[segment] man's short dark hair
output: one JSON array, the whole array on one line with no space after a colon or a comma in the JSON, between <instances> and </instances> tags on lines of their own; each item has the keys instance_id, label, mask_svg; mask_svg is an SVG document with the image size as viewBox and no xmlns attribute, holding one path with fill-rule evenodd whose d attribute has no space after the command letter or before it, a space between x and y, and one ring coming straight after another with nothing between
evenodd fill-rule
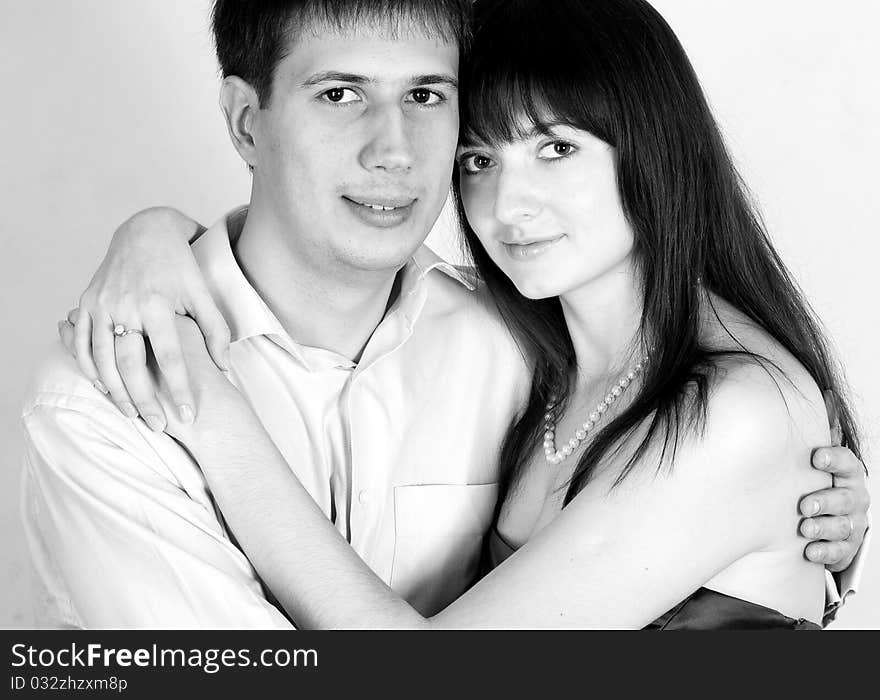
<instances>
[{"instance_id":1,"label":"man's short dark hair","mask_svg":"<svg viewBox=\"0 0 880 700\"><path fill-rule=\"evenodd\" d=\"M261 106L266 107L270 102L273 76L277 65L285 58L298 31L308 27L326 27L342 30L356 29L360 26L387 26L393 35L403 21L410 21L423 28L427 36L436 36L458 47L463 56L469 48L471 32L472 0L215 0L212 15L212 25L217 55L223 77L234 75L246 81L256 90Z\"/></svg>"}]
</instances>

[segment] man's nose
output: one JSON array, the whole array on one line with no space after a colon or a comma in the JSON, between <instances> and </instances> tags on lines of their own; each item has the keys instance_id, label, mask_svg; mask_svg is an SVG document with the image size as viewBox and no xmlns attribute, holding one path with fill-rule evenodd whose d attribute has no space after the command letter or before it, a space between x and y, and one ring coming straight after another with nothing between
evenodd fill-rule
<instances>
[{"instance_id":1,"label":"man's nose","mask_svg":"<svg viewBox=\"0 0 880 700\"><path fill-rule=\"evenodd\" d=\"M415 155L412 140L411 128L401 108L397 105L376 111L370 125L370 137L360 154L361 165L368 170L378 169L392 173L400 173L410 171L414 163Z\"/></svg>"}]
</instances>

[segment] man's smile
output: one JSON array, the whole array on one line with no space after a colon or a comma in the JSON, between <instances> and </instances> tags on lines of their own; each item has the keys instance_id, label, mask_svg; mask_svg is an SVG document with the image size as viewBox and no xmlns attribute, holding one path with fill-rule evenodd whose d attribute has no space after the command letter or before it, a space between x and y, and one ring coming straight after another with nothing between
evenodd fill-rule
<instances>
[{"instance_id":1,"label":"man's smile","mask_svg":"<svg viewBox=\"0 0 880 700\"><path fill-rule=\"evenodd\" d=\"M384 228L390 228L398 226L406 222L411 216L416 199L412 197L396 195L392 196L351 196L343 195L342 198L354 215L363 223L371 227Z\"/></svg>"},{"instance_id":2,"label":"man's smile","mask_svg":"<svg viewBox=\"0 0 880 700\"><path fill-rule=\"evenodd\" d=\"M343 198L365 207L380 211L390 211L402 208L406 208L414 203L416 199L411 197L391 196L372 196L368 197L350 196L343 195Z\"/></svg>"}]
</instances>

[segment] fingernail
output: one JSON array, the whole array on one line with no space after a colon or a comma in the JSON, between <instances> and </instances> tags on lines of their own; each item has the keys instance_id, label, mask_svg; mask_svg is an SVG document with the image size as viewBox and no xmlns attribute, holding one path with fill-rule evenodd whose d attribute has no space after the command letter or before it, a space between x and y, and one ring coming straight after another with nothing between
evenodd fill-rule
<instances>
[{"instance_id":1,"label":"fingernail","mask_svg":"<svg viewBox=\"0 0 880 700\"><path fill-rule=\"evenodd\" d=\"M131 403L122 403L119 407L126 417L131 418L135 418L138 414L136 408Z\"/></svg>"},{"instance_id":2,"label":"fingernail","mask_svg":"<svg viewBox=\"0 0 880 700\"><path fill-rule=\"evenodd\" d=\"M179 411L180 418L183 423L188 425L193 423L195 418L193 408L187 404L183 404L178 407Z\"/></svg>"},{"instance_id":3,"label":"fingernail","mask_svg":"<svg viewBox=\"0 0 880 700\"><path fill-rule=\"evenodd\" d=\"M164 421L158 417L153 415L149 415L144 417L144 419L147 424L153 431L158 432L162 432L164 428Z\"/></svg>"},{"instance_id":4,"label":"fingernail","mask_svg":"<svg viewBox=\"0 0 880 700\"><path fill-rule=\"evenodd\" d=\"M820 510L820 504L819 502L814 500L812 503L811 512L813 514L817 514Z\"/></svg>"},{"instance_id":5,"label":"fingernail","mask_svg":"<svg viewBox=\"0 0 880 700\"><path fill-rule=\"evenodd\" d=\"M815 559L821 561L825 554L824 549L821 547L817 547L814 551L814 555Z\"/></svg>"},{"instance_id":6,"label":"fingernail","mask_svg":"<svg viewBox=\"0 0 880 700\"><path fill-rule=\"evenodd\" d=\"M819 533L819 529L818 525L814 523L811 523L806 526L807 535L810 537L816 537Z\"/></svg>"},{"instance_id":7,"label":"fingernail","mask_svg":"<svg viewBox=\"0 0 880 700\"><path fill-rule=\"evenodd\" d=\"M99 378L93 382L93 384L97 390L106 395L109 394L109 390L107 388Z\"/></svg>"},{"instance_id":8,"label":"fingernail","mask_svg":"<svg viewBox=\"0 0 880 700\"><path fill-rule=\"evenodd\" d=\"M829 466L831 462L831 456L829 451L824 451L823 454L822 461L825 467Z\"/></svg>"}]
</instances>

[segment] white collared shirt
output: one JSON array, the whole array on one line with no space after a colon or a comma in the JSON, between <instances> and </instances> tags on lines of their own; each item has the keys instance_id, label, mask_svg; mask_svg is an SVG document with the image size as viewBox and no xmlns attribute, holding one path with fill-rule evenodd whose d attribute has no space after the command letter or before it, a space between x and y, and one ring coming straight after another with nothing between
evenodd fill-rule
<instances>
[{"instance_id":1,"label":"white collared shirt","mask_svg":"<svg viewBox=\"0 0 880 700\"><path fill-rule=\"evenodd\" d=\"M232 331L230 379L245 395L293 471L361 557L385 581L424 614L434 613L459 596L475 575L482 538L492 522L497 495L499 445L517 410L524 405L530 381L521 354L487 300L453 267L422 247L402 272L400 295L369 341L357 365L332 352L300 345L289 336L243 275L232 254L224 220L210 229L192 246L209 287ZM36 577L38 623L48 626L107 627L287 627L291 624L269 601L247 559L230 538L198 466L174 440L124 416L78 372L75 362L58 344L39 372L22 414L27 446L23 482L23 515Z\"/></svg>"}]
</instances>

